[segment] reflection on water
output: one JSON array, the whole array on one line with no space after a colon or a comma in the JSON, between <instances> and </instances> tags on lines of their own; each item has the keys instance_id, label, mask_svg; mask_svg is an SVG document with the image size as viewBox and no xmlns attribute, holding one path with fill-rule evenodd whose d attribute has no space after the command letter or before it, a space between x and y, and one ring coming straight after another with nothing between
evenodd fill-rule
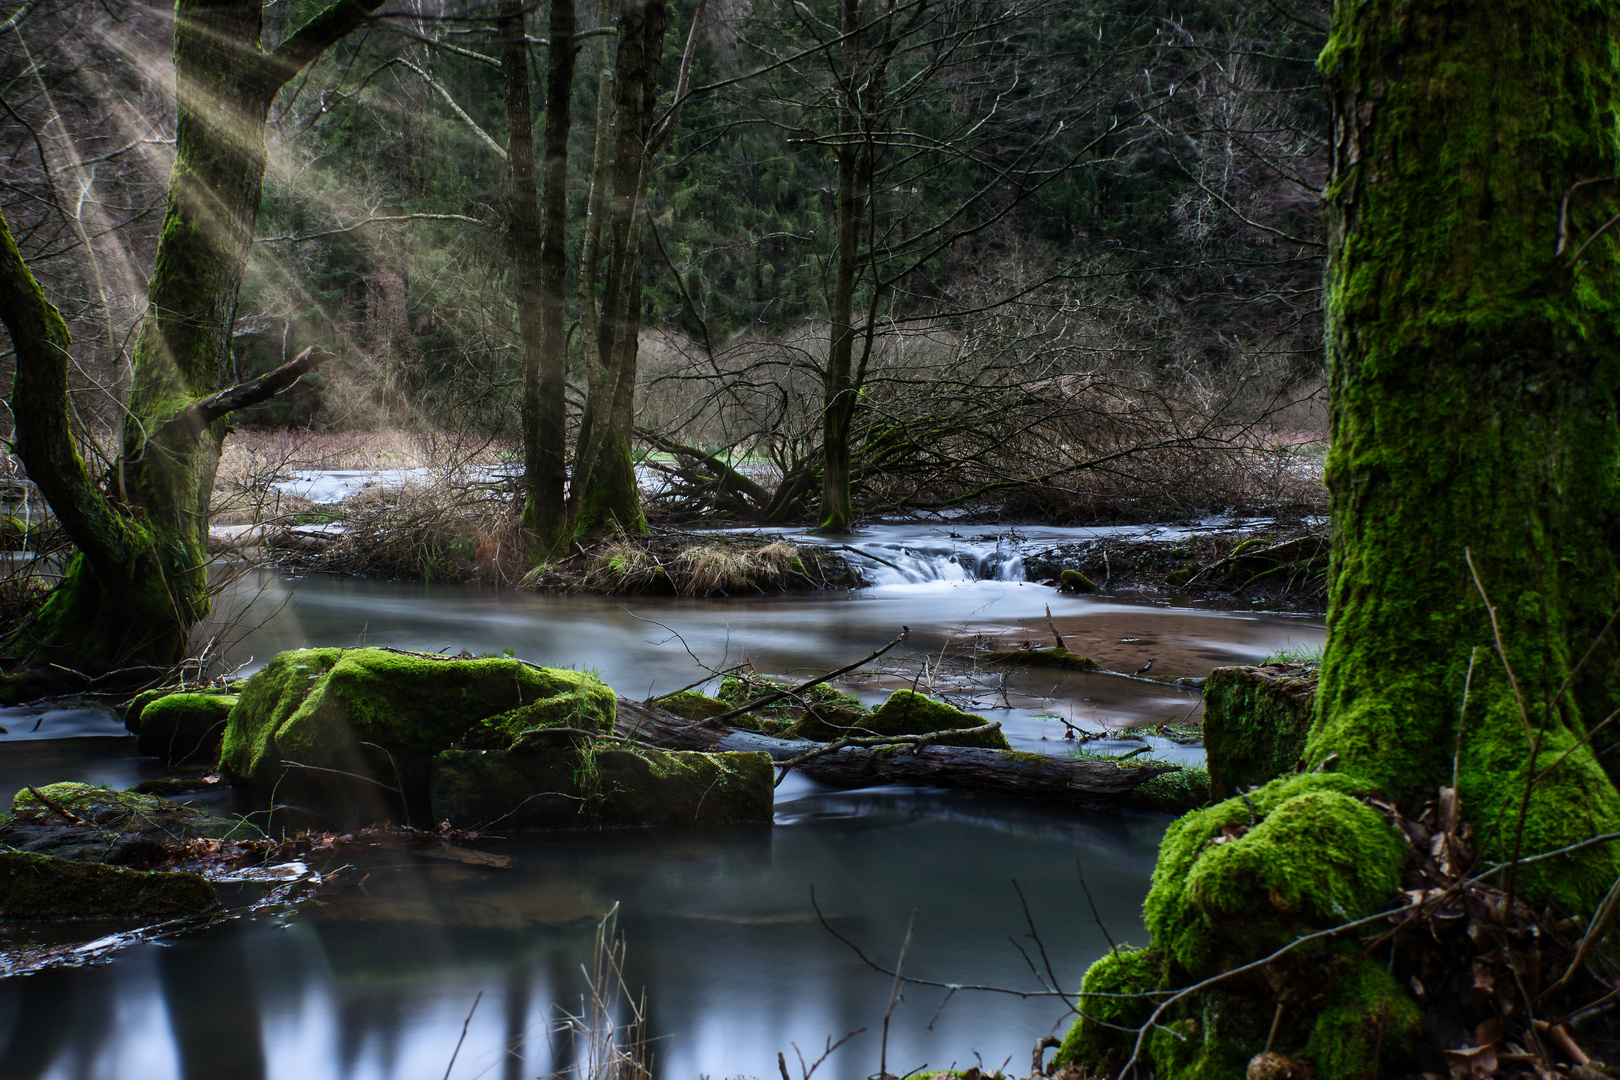
<instances>
[{"instance_id":1,"label":"reflection on water","mask_svg":"<svg viewBox=\"0 0 1620 1080\"><path fill-rule=\"evenodd\" d=\"M830 1076L864 1076L876 1070L879 1031L890 985L822 927L811 905L811 890L833 928L886 962L893 959L914 913L916 929L905 969L921 979L1039 989L1011 938L1031 944L1013 880L1018 882L1064 990L1106 946L1078 887L1077 860L1115 939L1143 941L1139 910L1165 820L1143 815L1090 814L937 793L885 791L804 795L782 805L777 827L701 833L633 832L528 837L491 843L516 864L505 871L382 853L359 884L296 916L220 927L165 946L139 946L108 966L45 973L0 983L0 1076L17 1080L117 1077L255 1080L442 1077L475 995L484 993L452 1075L533 1077L560 1064L545 1034L557 1007L578 1009L595 920L617 900L628 948L627 983L645 992L665 1078L775 1076L778 1050L794 1061L794 1043L813 1060L827 1037L866 1027L825 1069ZM1036 1039L1065 1021L1058 1001L964 992L942 1005L944 991L914 986L895 1012L888 1049L891 1064L1023 1062Z\"/></svg>"}]
</instances>

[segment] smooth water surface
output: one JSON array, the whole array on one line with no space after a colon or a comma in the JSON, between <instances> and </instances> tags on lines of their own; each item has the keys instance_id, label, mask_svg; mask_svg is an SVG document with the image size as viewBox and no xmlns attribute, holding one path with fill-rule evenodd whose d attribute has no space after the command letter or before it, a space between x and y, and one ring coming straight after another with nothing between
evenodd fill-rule
<instances>
[{"instance_id":1,"label":"smooth water surface","mask_svg":"<svg viewBox=\"0 0 1620 1080\"><path fill-rule=\"evenodd\" d=\"M795 1043L812 1061L828 1039L865 1027L817 1076L861 1077L878 1069L879 1031L893 981L868 967L817 919L811 892L831 927L886 964L893 963L915 917L905 970L919 978L1040 990L1014 939L1044 972L1041 946L1063 989L1072 991L1086 965L1108 947L1080 890L1077 861L1115 940L1145 940L1138 913L1165 818L1076 812L926 792L812 793L780 804L777 826L694 834L631 831L514 839L486 847L513 856L515 868L501 871L389 852L363 883L297 915L232 924L166 944L137 946L105 965L0 981L0 1075L10 1080L93 1078L288 1080L441 1078L475 995L483 994L452 1076L534 1077L566 1064L567 1042L545 1036L560 1007L579 1011L596 922L616 901L627 950L626 983L644 992L664 1077L776 1076L776 1052L795 1062ZM1067 1025L1061 1001L990 993L912 987L892 1014L889 1066L1024 1063L1036 1038ZM1039 946L1029 936L1015 879L1037 927Z\"/></svg>"}]
</instances>

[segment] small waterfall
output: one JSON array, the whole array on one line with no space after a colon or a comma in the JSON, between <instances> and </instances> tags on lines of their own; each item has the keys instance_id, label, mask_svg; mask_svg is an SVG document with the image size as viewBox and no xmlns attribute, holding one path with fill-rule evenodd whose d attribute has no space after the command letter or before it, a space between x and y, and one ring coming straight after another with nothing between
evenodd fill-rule
<instances>
[{"instance_id":1,"label":"small waterfall","mask_svg":"<svg viewBox=\"0 0 1620 1080\"><path fill-rule=\"evenodd\" d=\"M1020 582L1025 580L1022 554L1008 539L999 537L976 540L856 541L845 548L873 586L990 580Z\"/></svg>"}]
</instances>

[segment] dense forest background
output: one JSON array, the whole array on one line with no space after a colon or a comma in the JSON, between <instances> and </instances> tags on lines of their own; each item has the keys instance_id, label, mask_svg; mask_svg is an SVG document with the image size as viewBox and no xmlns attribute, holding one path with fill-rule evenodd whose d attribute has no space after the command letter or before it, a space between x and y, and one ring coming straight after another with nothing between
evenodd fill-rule
<instances>
[{"instance_id":1,"label":"dense forest background","mask_svg":"<svg viewBox=\"0 0 1620 1080\"><path fill-rule=\"evenodd\" d=\"M892 52L883 82L862 103L864 209L853 298L861 360L853 448L856 497L866 511L971 500L1058 518L1210 508L1223 474L1256 502L1297 497L1288 470L1322 438L1319 200L1326 173L1327 119L1313 70L1326 27L1325 6L1308 2L944 0L862 7L865 35ZM507 442L517 438L522 349L507 228L506 124L494 4L409 0L385 6L281 94L272 113L270 167L235 332L232 380L250 379L318 343L340 356L289 394L236 416L236 425L341 430L411 428ZM637 449L666 474L665 509L800 519L814 508L834 267L840 5L712 0L670 6L659 113L677 121L646 174ZM72 328L86 444L110 463L173 160L172 10L159 4L41 0L7 33L0 56L0 203L30 266ZM618 11L581 0L567 200L572 229L585 222L598 131L598 91ZM575 235L570 235L570 424L576 423L585 380ZM538 133L547 61L544 11L528 13ZM319 7L303 0L267 6L267 44L286 34Z\"/></svg>"}]
</instances>

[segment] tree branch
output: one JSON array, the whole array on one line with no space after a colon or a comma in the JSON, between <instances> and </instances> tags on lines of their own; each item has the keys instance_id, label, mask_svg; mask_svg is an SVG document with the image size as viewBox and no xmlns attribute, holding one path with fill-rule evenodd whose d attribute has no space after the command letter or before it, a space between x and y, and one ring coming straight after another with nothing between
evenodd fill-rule
<instances>
[{"instance_id":1,"label":"tree branch","mask_svg":"<svg viewBox=\"0 0 1620 1080\"><path fill-rule=\"evenodd\" d=\"M273 93L315 60L328 48L365 23L372 12L381 5L382 0L337 0L305 23L264 59L264 87Z\"/></svg>"},{"instance_id":2,"label":"tree branch","mask_svg":"<svg viewBox=\"0 0 1620 1080\"><path fill-rule=\"evenodd\" d=\"M303 376L336 356L317 345L305 348L294 359L258 378L226 389L195 403L164 424L165 428L178 424L197 431L231 412L266 401L294 385Z\"/></svg>"}]
</instances>

